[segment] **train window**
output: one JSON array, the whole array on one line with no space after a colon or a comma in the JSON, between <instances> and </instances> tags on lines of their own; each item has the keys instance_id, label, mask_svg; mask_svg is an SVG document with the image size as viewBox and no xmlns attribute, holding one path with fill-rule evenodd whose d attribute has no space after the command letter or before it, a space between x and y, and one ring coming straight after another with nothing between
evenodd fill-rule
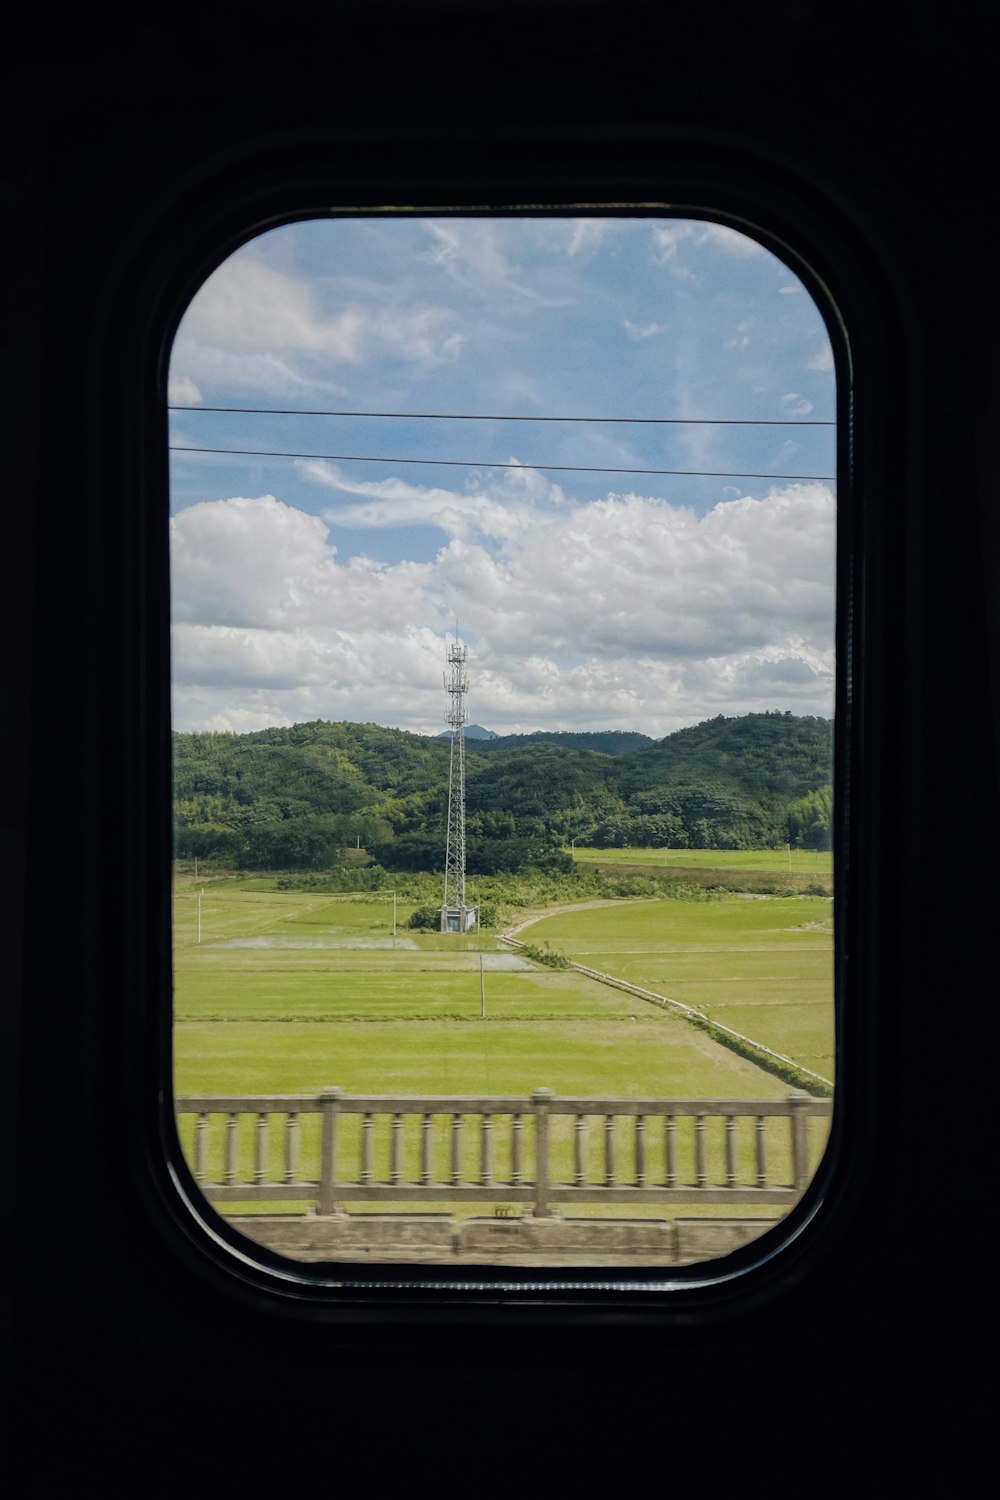
<instances>
[{"instance_id":1,"label":"train window","mask_svg":"<svg viewBox=\"0 0 1000 1500\"><path fill-rule=\"evenodd\" d=\"M829 327L801 273L750 233L700 216L556 213L500 216L385 213L291 221L245 242L206 279L183 314L169 360L174 831L174 1094L178 1139L193 1185L231 1231L274 1256L297 1263L527 1274L589 1267L648 1273L713 1263L755 1243L801 1204L828 1140L834 1081L833 794L837 390Z\"/></svg>"}]
</instances>

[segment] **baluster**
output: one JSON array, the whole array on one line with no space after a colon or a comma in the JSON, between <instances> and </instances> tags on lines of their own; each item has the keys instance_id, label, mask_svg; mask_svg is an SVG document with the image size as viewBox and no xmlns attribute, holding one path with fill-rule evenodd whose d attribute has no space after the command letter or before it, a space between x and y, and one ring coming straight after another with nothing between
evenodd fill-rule
<instances>
[{"instance_id":1,"label":"baluster","mask_svg":"<svg viewBox=\"0 0 1000 1500\"><path fill-rule=\"evenodd\" d=\"M426 1112L422 1115L421 1128L420 1155L420 1181L422 1185L428 1185L431 1180L431 1157L433 1118L431 1114Z\"/></svg>"},{"instance_id":2,"label":"baluster","mask_svg":"<svg viewBox=\"0 0 1000 1500\"><path fill-rule=\"evenodd\" d=\"M523 1116L519 1112L512 1115L511 1134L511 1186L519 1186L522 1181L522 1150Z\"/></svg>"},{"instance_id":3,"label":"baluster","mask_svg":"<svg viewBox=\"0 0 1000 1500\"><path fill-rule=\"evenodd\" d=\"M676 1164L676 1134L675 1117L671 1114L667 1114L664 1121L664 1146L665 1186L669 1188L675 1187L677 1179Z\"/></svg>"},{"instance_id":4,"label":"baluster","mask_svg":"<svg viewBox=\"0 0 1000 1500\"><path fill-rule=\"evenodd\" d=\"M454 1187L461 1183L461 1153L462 1115L456 1112L452 1117L451 1142L451 1183Z\"/></svg>"},{"instance_id":5,"label":"baluster","mask_svg":"<svg viewBox=\"0 0 1000 1500\"><path fill-rule=\"evenodd\" d=\"M298 1172L299 1138L299 1118L297 1112L291 1112L286 1116L285 1139L285 1166L284 1179L286 1183L291 1183L297 1180Z\"/></svg>"},{"instance_id":6,"label":"baluster","mask_svg":"<svg viewBox=\"0 0 1000 1500\"><path fill-rule=\"evenodd\" d=\"M481 1173L480 1180L482 1186L491 1186L493 1179L493 1157L492 1114L483 1114L481 1121Z\"/></svg>"},{"instance_id":7,"label":"baluster","mask_svg":"<svg viewBox=\"0 0 1000 1500\"><path fill-rule=\"evenodd\" d=\"M402 1176L403 1115L397 1112L393 1114L391 1128L390 1153L390 1180L393 1185L401 1182Z\"/></svg>"},{"instance_id":8,"label":"baluster","mask_svg":"<svg viewBox=\"0 0 1000 1500\"><path fill-rule=\"evenodd\" d=\"M549 1112L553 1094L549 1088L540 1088L533 1091L532 1098L535 1121L535 1149L536 1159L534 1216L539 1218L552 1216L548 1199L551 1167L549 1157Z\"/></svg>"},{"instance_id":9,"label":"baluster","mask_svg":"<svg viewBox=\"0 0 1000 1500\"><path fill-rule=\"evenodd\" d=\"M736 1140L735 1136L736 1124L735 1116L727 1115L725 1119L725 1153L726 1187L731 1188L736 1187Z\"/></svg>"},{"instance_id":10,"label":"baluster","mask_svg":"<svg viewBox=\"0 0 1000 1500\"><path fill-rule=\"evenodd\" d=\"M808 1149L808 1097L803 1094L795 1094L788 1097L793 1110L790 1116L792 1159L793 1185L796 1191L801 1193L808 1184L809 1178Z\"/></svg>"},{"instance_id":11,"label":"baluster","mask_svg":"<svg viewBox=\"0 0 1000 1500\"><path fill-rule=\"evenodd\" d=\"M372 1177L374 1120L372 1112L363 1113L361 1144L361 1163L360 1180L363 1185L371 1184Z\"/></svg>"},{"instance_id":12,"label":"baluster","mask_svg":"<svg viewBox=\"0 0 1000 1500\"><path fill-rule=\"evenodd\" d=\"M227 1116L225 1143L224 1183L231 1186L235 1180L237 1163L238 1133L238 1113L230 1112Z\"/></svg>"},{"instance_id":13,"label":"baluster","mask_svg":"<svg viewBox=\"0 0 1000 1500\"><path fill-rule=\"evenodd\" d=\"M266 1173L268 1136L268 1116L266 1112L259 1112L257 1118L257 1126L255 1136L254 1180L256 1185L263 1185Z\"/></svg>"},{"instance_id":14,"label":"baluster","mask_svg":"<svg viewBox=\"0 0 1000 1500\"><path fill-rule=\"evenodd\" d=\"M707 1178L705 1154L706 1121L704 1114L697 1114L695 1120L695 1161L696 1185L700 1188L705 1186Z\"/></svg>"},{"instance_id":15,"label":"baluster","mask_svg":"<svg viewBox=\"0 0 1000 1500\"><path fill-rule=\"evenodd\" d=\"M341 1090L337 1087L327 1087L321 1092L320 1099L322 1113L319 1212L323 1215L331 1215L335 1212L336 1200L338 1124Z\"/></svg>"},{"instance_id":16,"label":"baluster","mask_svg":"<svg viewBox=\"0 0 1000 1500\"><path fill-rule=\"evenodd\" d=\"M615 1118L613 1114L606 1114L605 1119L605 1177L607 1186L613 1186L615 1182Z\"/></svg>"},{"instance_id":17,"label":"baluster","mask_svg":"<svg viewBox=\"0 0 1000 1500\"><path fill-rule=\"evenodd\" d=\"M197 1182L201 1183L204 1179L207 1168L207 1154L209 1123L208 1117L205 1113L200 1113L197 1117L195 1129L194 1156L194 1173Z\"/></svg>"},{"instance_id":18,"label":"baluster","mask_svg":"<svg viewBox=\"0 0 1000 1500\"><path fill-rule=\"evenodd\" d=\"M575 1117L574 1130L574 1181L576 1186L583 1186L585 1182L586 1146L586 1115L579 1114Z\"/></svg>"},{"instance_id":19,"label":"baluster","mask_svg":"<svg viewBox=\"0 0 1000 1500\"><path fill-rule=\"evenodd\" d=\"M757 1187L762 1188L767 1185L767 1122L766 1117L760 1115L756 1116L755 1136L756 1178Z\"/></svg>"},{"instance_id":20,"label":"baluster","mask_svg":"<svg viewBox=\"0 0 1000 1500\"><path fill-rule=\"evenodd\" d=\"M635 1119L635 1185L640 1188L645 1187L646 1173L645 1128L645 1116L637 1115Z\"/></svg>"}]
</instances>

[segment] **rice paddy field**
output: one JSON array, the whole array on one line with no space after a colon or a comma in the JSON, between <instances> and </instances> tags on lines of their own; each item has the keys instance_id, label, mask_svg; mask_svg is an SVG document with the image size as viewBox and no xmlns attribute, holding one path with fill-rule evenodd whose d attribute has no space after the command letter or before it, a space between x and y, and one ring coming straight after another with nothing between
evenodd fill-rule
<instances>
[{"instance_id":1,"label":"rice paddy field","mask_svg":"<svg viewBox=\"0 0 1000 1500\"><path fill-rule=\"evenodd\" d=\"M542 1086L561 1096L782 1100L791 1092L787 1082L719 1043L682 1016L575 971L533 963L493 934L444 935L407 929L411 907L386 895L355 897L259 889L261 883L231 878L204 883L180 880L175 891L174 1094L314 1093L333 1085L349 1093L526 1095ZM544 913L519 930L519 936L596 969L687 1004L824 1077L833 1078L832 904L827 897L733 896L701 901L656 899L601 902ZM319 1150L305 1118L304 1162ZM250 1162L250 1138L240 1145L241 1166ZM181 1141L190 1152L190 1122L184 1123ZM753 1154L750 1139L740 1146L741 1160ZM654 1143L648 1170L660 1169ZM466 1143L472 1172L475 1142ZM214 1141L209 1166L223 1149Z\"/></svg>"},{"instance_id":2,"label":"rice paddy field","mask_svg":"<svg viewBox=\"0 0 1000 1500\"><path fill-rule=\"evenodd\" d=\"M676 868L735 870L756 870L832 876L832 852L793 848L758 850L724 850L645 848L594 848L574 846L569 851L578 862L606 864L637 864Z\"/></svg>"},{"instance_id":3,"label":"rice paddy field","mask_svg":"<svg viewBox=\"0 0 1000 1500\"><path fill-rule=\"evenodd\" d=\"M690 1006L717 1022L787 1056L810 1071L832 1082L834 1061L832 903L828 897L782 897L733 894L708 902L657 900L611 903L602 910L567 910L536 921L522 933L580 962Z\"/></svg>"}]
</instances>

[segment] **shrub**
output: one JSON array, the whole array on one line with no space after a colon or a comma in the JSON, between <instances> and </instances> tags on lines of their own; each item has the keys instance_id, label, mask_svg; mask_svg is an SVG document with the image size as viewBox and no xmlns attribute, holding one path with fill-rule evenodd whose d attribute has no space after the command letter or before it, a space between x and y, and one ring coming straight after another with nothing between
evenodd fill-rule
<instances>
[{"instance_id":1,"label":"shrub","mask_svg":"<svg viewBox=\"0 0 1000 1500\"><path fill-rule=\"evenodd\" d=\"M427 930L439 930L441 920L440 907L432 907L426 906L416 908L411 915L407 924L409 928Z\"/></svg>"},{"instance_id":2,"label":"shrub","mask_svg":"<svg viewBox=\"0 0 1000 1500\"><path fill-rule=\"evenodd\" d=\"M540 947L525 942L520 949L521 953L536 962L552 968L564 969L570 967L570 960L563 954L549 948L548 943Z\"/></svg>"}]
</instances>

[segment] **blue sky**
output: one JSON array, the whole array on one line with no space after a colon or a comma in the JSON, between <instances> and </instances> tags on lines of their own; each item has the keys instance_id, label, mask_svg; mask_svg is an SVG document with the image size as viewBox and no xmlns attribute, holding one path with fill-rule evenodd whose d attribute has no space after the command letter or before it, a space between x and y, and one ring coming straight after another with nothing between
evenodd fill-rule
<instances>
[{"instance_id":1,"label":"blue sky","mask_svg":"<svg viewBox=\"0 0 1000 1500\"><path fill-rule=\"evenodd\" d=\"M831 715L833 703L834 431L832 424L836 390L828 337L815 304L788 267L750 239L716 224L666 218L381 218L312 220L272 231L245 245L206 281L185 314L171 355L171 405L171 440L175 727L241 730L315 719L367 720L435 734L442 727L444 642L457 628L470 647L470 717L496 730L631 728L658 736L711 716L770 709ZM277 415L277 411L425 413L434 417ZM253 457L180 451L210 448L313 456ZM267 408L269 415L210 411L210 407ZM498 420L557 416L589 421Z\"/></svg>"}]
</instances>

